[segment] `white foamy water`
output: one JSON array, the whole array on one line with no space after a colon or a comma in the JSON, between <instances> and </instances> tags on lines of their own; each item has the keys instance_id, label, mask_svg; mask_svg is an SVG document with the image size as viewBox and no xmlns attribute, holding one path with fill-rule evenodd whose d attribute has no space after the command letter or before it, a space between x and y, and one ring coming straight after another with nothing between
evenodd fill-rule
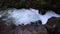
<instances>
[{"instance_id":1,"label":"white foamy water","mask_svg":"<svg viewBox=\"0 0 60 34\"><path fill-rule=\"evenodd\" d=\"M22 24L27 25L25 24L30 24L30 22L34 22L40 20L41 20L43 25L47 23L48 19L52 17L60 17L60 15L56 14L55 12L51 11L46 12L46 14L44 15L39 14L38 11L38 10L30 8L31 9L18 9L8 10L8 14L11 14L5 19L7 20L11 18L13 18L14 24L17 25ZM3 20L5 20L4 18ZM8 20L7 22L9 22ZM1 17L1 16L0 15L0 17Z\"/></svg>"},{"instance_id":2,"label":"white foamy water","mask_svg":"<svg viewBox=\"0 0 60 34\"><path fill-rule=\"evenodd\" d=\"M47 23L48 19L52 17L60 17L60 15L59 15L52 11L47 11L45 15L41 15L40 13L40 17L43 25Z\"/></svg>"},{"instance_id":3,"label":"white foamy water","mask_svg":"<svg viewBox=\"0 0 60 34\"><path fill-rule=\"evenodd\" d=\"M19 9L21 10L16 9L12 12L9 12L12 17L13 19L14 17L14 22L16 25L20 24L24 24L25 25L31 23L29 22L34 22L40 20L40 18L37 12L34 12L39 10L29 9Z\"/></svg>"}]
</instances>

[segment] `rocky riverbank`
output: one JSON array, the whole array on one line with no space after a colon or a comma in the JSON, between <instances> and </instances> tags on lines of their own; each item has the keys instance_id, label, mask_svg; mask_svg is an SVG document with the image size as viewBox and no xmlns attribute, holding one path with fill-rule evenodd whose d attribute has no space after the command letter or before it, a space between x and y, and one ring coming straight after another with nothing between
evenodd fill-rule
<instances>
[{"instance_id":1,"label":"rocky riverbank","mask_svg":"<svg viewBox=\"0 0 60 34\"><path fill-rule=\"evenodd\" d=\"M31 24L23 25L24 24L17 26L16 26L12 24L8 26L4 24L0 24L0 34L59 34L60 32L60 18L52 17L53 18L49 19L46 25L42 25L41 22L42 21L36 21L35 23L31 22Z\"/></svg>"}]
</instances>

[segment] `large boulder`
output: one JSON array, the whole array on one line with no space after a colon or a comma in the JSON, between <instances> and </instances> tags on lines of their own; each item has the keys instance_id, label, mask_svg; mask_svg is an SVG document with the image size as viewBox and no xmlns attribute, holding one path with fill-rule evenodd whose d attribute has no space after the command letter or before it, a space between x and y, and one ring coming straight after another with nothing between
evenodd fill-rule
<instances>
[{"instance_id":1,"label":"large boulder","mask_svg":"<svg viewBox=\"0 0 60 34\"><path fill-rule=\"evenodd\" d=\"M56 18L57 17L53 17L51 18L50 18L45 26L46 27L48 32L51 34L56 34L60 33L60 17Z\"/></svg>"}]
</instances>

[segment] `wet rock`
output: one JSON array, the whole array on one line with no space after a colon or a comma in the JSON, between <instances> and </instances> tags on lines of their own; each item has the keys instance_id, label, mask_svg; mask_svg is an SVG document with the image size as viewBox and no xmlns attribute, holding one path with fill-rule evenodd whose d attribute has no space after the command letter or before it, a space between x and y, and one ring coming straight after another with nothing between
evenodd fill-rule
<instances>
[{"instance_id":1,"label":"wet rock","mask_svg":"<svg viewBox=\"0 0 60 34\"><path fill-rule=\"evenodd\" d=\"M56 18L57 17L53 17L49 19L46 25L45 25L47 30L49 34L56 34L60 33L60 17Z\"/></svg>"},{"instance_id":2,"label":"wet rock","mask_svg":"<svg viewBox=\"0 0 60 34\"><path fill-rule=\"evenodd\" d=\"M48 34L46 28L42 25L37 22L35 23L31 24L33 25L30 24L17 26L15 28L15 25L8 26L4 26L4 30L1 30L0 28L0 34ZM2 24L2 26L1 29L3 26Z\"/></svg>"},{"instance_id":3,"label":"wet rock","mask_svg":"<svg viewBox=\"0 0 60 34\"><path fill-rule=\"evenodd\" d=\"M29 24L22 26L16 27L19 29L16 29L15 33L17 33L17 31L21 34L48 34L46 28L42 25L38 25L34 23L33 25ZM20 28L21 28L21 29L20 30Z\"/></svg>"}]
</instances>

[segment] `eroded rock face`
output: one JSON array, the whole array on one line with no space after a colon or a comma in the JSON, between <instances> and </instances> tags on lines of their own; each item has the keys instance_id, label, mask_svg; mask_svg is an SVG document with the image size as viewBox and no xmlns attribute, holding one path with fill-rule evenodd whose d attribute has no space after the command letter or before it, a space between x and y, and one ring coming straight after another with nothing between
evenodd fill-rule
<instances>
[{"instance_id":1,"label":"eroded rock face","mask_svg":"<svg viewBox=\"0 0 60 34\"><path fill-rule=\"evenodd\" d=\"M3 25L0 25L0 34L48 34L46 28L42 25L40 23L36 22L36 23L34 23L32 22L31 24L27 24L27 25L19 25L19 26L11 25L11 26L4 26L4 24ZM2 29L2 28L4 28ZM33 24L32 24L33 23ZM3 26L4 26L4 27Z\"/></svg>"},{"instance_id":2,"label":"eroded rock face","mask_svg":"<svg viewBox=\"0 0 60 34\"><path fill-rule=\"evenodd\" d=\"M53 17L51 18L50 18L45 26L46 26L47 30L50 34L56 34L60 33L60 17L56 18L57 17Z\"/></svg>"}]
</instances>

